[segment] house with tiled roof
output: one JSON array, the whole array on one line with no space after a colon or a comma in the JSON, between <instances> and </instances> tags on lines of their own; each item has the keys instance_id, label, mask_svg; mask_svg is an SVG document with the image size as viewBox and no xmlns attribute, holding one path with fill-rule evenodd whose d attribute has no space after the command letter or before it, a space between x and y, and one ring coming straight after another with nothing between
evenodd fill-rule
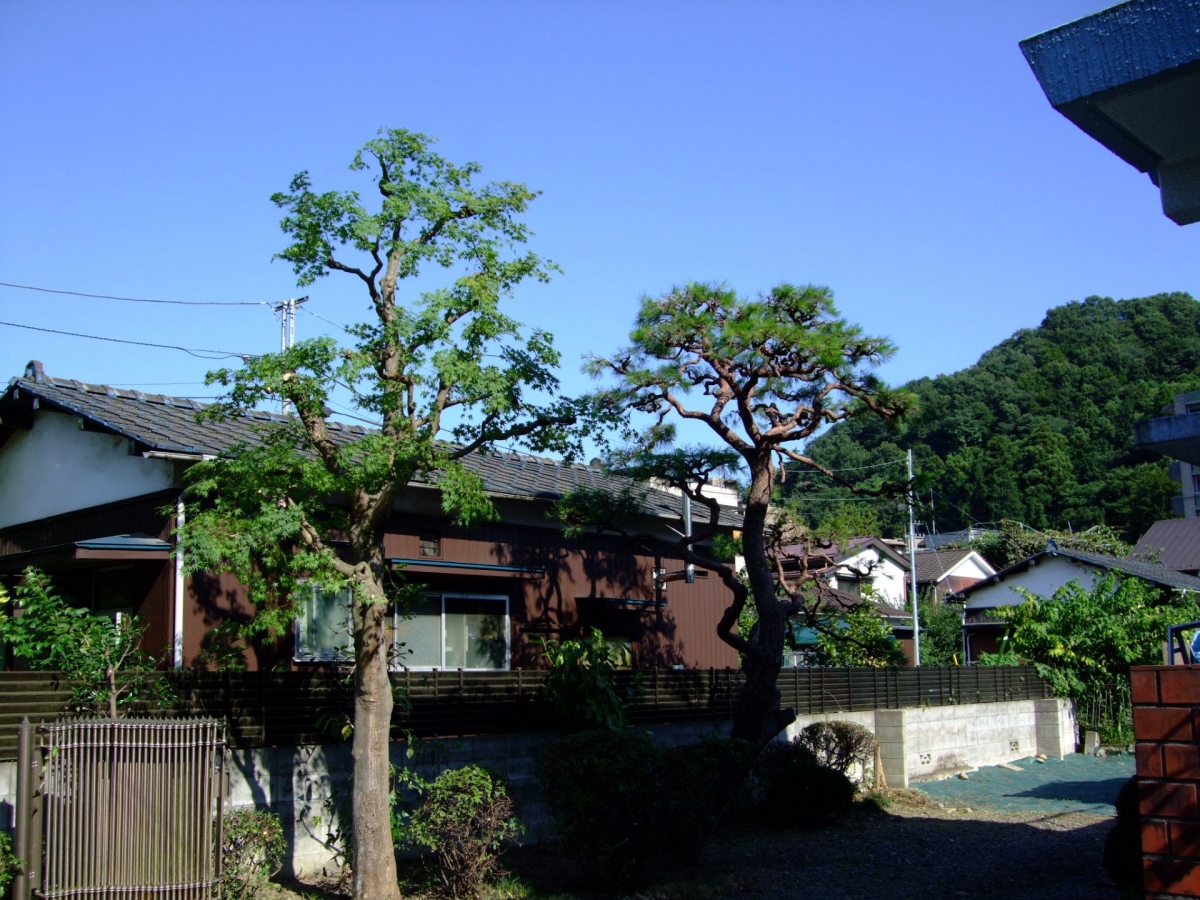
<instances>
[{"instance_id":1,"label":"house with tiled roof","mask_svg":"<svg viewBox=\"0 0 1200 900\"><path fill-rule=\"evenodd\" d=\"M1123 576L1139 578L1166 591L1186 591L1200 594L1200 578L1173 570L1161 564L1061 548L1051 541L1046 549L946 598L950 601L963 603L964 610L964 658L973 663L981 653L997 653L1006 625L991 613L999 607L1020 605L1025 600L1019 589L1049 598L1060 588L1073 581L1087 589L1113 571Z\"/></svg>"},{"instance_id":2,"label":"house with tiled roof","mask_svg":"<svg viewBox=\"0 0 1200 900\"><path fill-rule=\"evenodd\" d=\"M1128 556L1133 560L1158 562L1170 569L1190 575L1200 575L1200 518L1193 516L1186 518L1161 520L1154 523L1139 540Z\"/></svg>"},{"instance_id":3,"label":"house with tiled roof","mask_svg":"<svg viewBox=\"0 0 1200 900\"><path fill-rule=\"evenodd\" d=\"M683 569L682 561L661 556L652 547L607 534L569 538L547 515L553 503L575 487L618 491L632 485L640 499L642 532L668 534L680 526L681 497L615 475L596 465L571 464L522 454L498 453L472 455L463 462L480 475L500 519L464 528L445 518L437 487L421 484L398 500L387 527L384 547L395 570L425 586L426 603L411 618L395 614L391 634L408 648L406 663L413 668L502 669L535 664L534 637L569 637L592 625L629 649L636 666L737 667L737 655L716 636L716 626L731 597L719 579L699 570L693 582L662 576ZM204 405L193 400L50 377L33 362L0 396L0 578L14 579L29 564L44 568L72 601L100 613L141 615L147 623L146 649L166 648L166 664L181 668L204 665L217 627L253 615L239 584L228 575L186 575L174 532L182 507L183 474L190 465L260 439L261 430L283 420L279 414L259 411L219 423L196 420ZM249 668L306 667L344 656L349 646L340 599L313 591L292 634L284 641L244 648ZM350 444L368 433L362 426L330 422L335 440ZM720 527L731 532L741 524L736 506L722 509Z\"/></svg>"},{"instance_id":4,"label":"house with tiled roof","mask_svg":"<svg viewBox=\"0 0 1200 900\"><path fill-rule=\"evenodd\" d=\"M909 568L907 558L888 542L876 536L857 536L823 547L808 544L786 545L780 548L780 565L786 576L803 571L816 578L820 586L821 606L835 615L839 607L858 606L865 602L881 616L911 661L915 656L908 584ZM793 644L798 648L791 658L792 663L803 663L807 646L815 645L816 634L801 624L793 628Z\"/></svg>"},{"instance_id":5,"label":"house with tiled roof","mask_svg":"<svg viewBox=\"0 0 1200 900\"><path fill-rule=\"evenodd\" d=\"M938 599L963 590L978 582L995 574L995 570L977 551L968 549L931 549L917 551L914 557L918 590L922 597L931 594Z\"/></svg>"}]
</instances>

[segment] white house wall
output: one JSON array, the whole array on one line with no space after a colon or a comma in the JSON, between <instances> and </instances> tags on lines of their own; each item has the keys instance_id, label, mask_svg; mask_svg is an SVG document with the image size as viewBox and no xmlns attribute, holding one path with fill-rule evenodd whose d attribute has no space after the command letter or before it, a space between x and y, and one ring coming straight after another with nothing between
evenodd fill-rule
<instances>
[{"instance_id":1,"label":"white house wall","mask_svg":"<svg viewBox=\"0 0 1200 900\"><path fill-rule=\"evenodd\" d=\"M908 590L907 585L908 572L888 557L882 555L873 548L868 548L843 561L838 567L837 572L852 578L864 577L870 579L872 588L879 597L889 605L901 608L906 607ZM838 588L838 582L836 575L829 579L830 587Z\"/></svg>"},{"instance_id":2,"label":"white house wall","mask_svg":"<svg viewBox=\"0 0 1200 900\"><path fill-rule=\"evenodd\" d=\"M171 487L174 480L174 465L166 460L147 459L129 454L127 438L81 430L78 417L42 411L35 414L33 429L15 433L0 450L0 528L150 493Z\"/></svg>"},{"instance_id":3,"label":"white house wall","mask_svg":"<svg viewBox=\"0 0 1200 900\"><path fill-rule=\"evenodd\" d=\"M984 564L975 554L964 558L955 566L948 570L947 575L955 577L969 577L981 580L995 574L994 570Z\"/></svg>"},{"instance_id":4,"label":"white house wall","mask_svg":"<svg viewBox=\"0 0 1200 900\"><path fill-rule=\"evenodd\" d=\"M1025 570L1011 574L1002 581L977 588L969 594L965 604L967 609L989 608L1020 605L1025 600L1015 589L1019 587L1041 596L1050 597L1057 590L1073 580L1079 582L1082 587L1089 588L1106 573L1098 569L1063 557L1042 557L1037 564Z\"/></svg>"}]
</instances>

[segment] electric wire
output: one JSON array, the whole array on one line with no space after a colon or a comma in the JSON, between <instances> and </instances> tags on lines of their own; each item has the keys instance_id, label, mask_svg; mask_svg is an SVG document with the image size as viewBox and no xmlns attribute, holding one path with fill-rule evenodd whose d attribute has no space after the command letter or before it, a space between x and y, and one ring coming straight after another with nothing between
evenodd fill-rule
<instances>
[{"instance_id":1,"label":"electric wire","mask_svg":"<svg viewBox=\"0 0 1200 900\"><path fill-rule=\"evenodd\" d=\"M255 357L255 355L230 351L199 348L189 348L178 346L86 334L66 331L4 321L0 321L0 325L22 329L115 343L181 351L198 358L212 360L229 358L246 360Z\"/></svg>"},{"instance_id":2,"label":"electric wire","mask_svg":"<svg viewBox=\"0 0 1200 900\"><path fill-rule=\"evenodd\" d=\"M844 472L862 471L890 466L906 461L904 457L893 460L865 466L843 468L828 470L836 474ZM819 470L811 468L808 468L790 473L796 476L819 474L824 474ZM796 462L795 465L803 465Z\"/></svg>"},{"instance_id":3,"label":"electric wire","mask_svg":"<svg viewBox=\"0 0 1200 900\"><path fill-rule=\"evenodd\" d=\"M190 301L137 298L63 290L4 282L0 282L1 287L72 296L91 298L155 304L192 306L274 306L274 303L265 301Z\"/></svg>"}]
</instances>

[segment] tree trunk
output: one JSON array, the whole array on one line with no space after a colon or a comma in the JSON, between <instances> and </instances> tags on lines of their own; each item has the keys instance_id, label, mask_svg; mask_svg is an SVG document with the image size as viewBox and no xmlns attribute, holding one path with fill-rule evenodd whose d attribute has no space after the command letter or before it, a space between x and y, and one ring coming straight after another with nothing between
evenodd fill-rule
<instances>
[{"instance_id":1,"label":"tree trunk","mask_svg":"<svg viewBox=\"0 0 1200 900\"><path fill-rule=\"evenodd\" d=\"M744 655L743 670L747 678L741 690L731 736L750 742L755 747L762 748L795 719L794 709L781 710L781 697L776 683L782 664L783 646L787 623L782 606L777 596L777 587L767 554L765 532L774 472L768 452L750 461L751 480L743 524L743 550L750 590L758 620L750 639L755 651Z\"/></svg>"},{"instance_id":2,"label":"tree trunk","mask_svg":"<svg viewBox=\"0 0 1200 900\"><path fill-rule=\"evenodd\" d=\"M393 699L388 670L385 624L388 608L381 579L376 576L373 583L365 586L367 598L355 597L353 603L353 624L355 648L355 703L352 751L353 763L353 818L354 840L353 895L356 900L399 900L400 896L391 830L391 798L389 736Z\"/></svg>"}]
</instances>

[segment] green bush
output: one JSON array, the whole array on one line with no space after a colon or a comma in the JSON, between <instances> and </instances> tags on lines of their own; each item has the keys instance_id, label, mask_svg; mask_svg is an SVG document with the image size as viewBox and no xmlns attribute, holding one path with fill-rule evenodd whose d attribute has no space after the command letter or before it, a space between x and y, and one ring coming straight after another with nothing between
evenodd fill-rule
<instances>
[{"instance_id":1,"label":"green bush","mask_svg":"<svg viewBox=\"0 0 1200 900\"><path fill-rule=\"evenodd\" d=\"M873 760L876 744L874 736L866 727L850 722L835 721L813 723L801 730L792 742L809 751L817 764L844 774L857 762L867 765Z\"/></svg>"},{"instance_id":2,"label":"green bush","mask_svg":"<svg viewBox=\"0 0 1200 900\"><path fill-rule=\"evenodd\" d=\"M406 817L401 833L407 843L434 852L443 888L454 898L478 896L486 885L500 873L498 862L506 841L517 836L522 829L518 819L513 815L513 803L501 778L476 765L444 771L425 789L421 806Z\"/></svg>"},{"instance_id":3,"label":"green bush","mask_svg":"<svg viewBox=\"0 0 1200 900\"><path fill-rule=\"evenodd\" d=\"M7 832L0 831L0 897L6 896L9 887L19 871L20 863L13 851L10 837Z\"/></svg>"},{"instance_id":4,"label":"green bush","mask_svg":"<svg viewBox=\"0 0 1200 900\"><path fill-rule=\"evenodd\" d=\"M697 863L728 798L734 795L751 763L753 748L743 741L715 738L671 748L662 747L647 733L594 732L570 736L546 749L538 760L538 772L564 851L578 862L587 876L600 886L624 891L641 884L651 863L665 856L684 863Z\"/></svg>"},{"instance_id":5,"label":"green bush","mask_svg":"<svg viewBox=\"0 0 1200 900\"><path fill-rule=\"evenodd\" d=\"M767 786L764 810L768 823L781 828L800 828L815 827L838 819L853 806L855 787L844 774L828 767L793 762L777 771Z\"/></svg>"},{"instance_id":6,"label":"green bush","mask_svg":"<svg viewBox=\"0 0 1200 900\"><path fill-rule=\"evenodd\" d=\"M537 773L554 819L554 826L566 854L576 860L589 878L602 887L626 889L639 883L661 840L657 810L662 751L649 734L597 731L569 736L545 749L538 759Z\"/></svg>"},{"instance_id":7,"label":"green bush","mask_svg":"<svg viewBox=\"0 0 1200 900\"><path fill-rule=\"evenodd\" d=\"M221 879L223 896L229 900L249 900L280 870L284 853L287 847L279 817L271 812L248 808L234 810L224 815L222 839L222 868Z\"/></svg>"},{"instance_id":8,"label":"green bush","mask_svg":"<svg viewBox=\"0 0 1200 900\"><path fill-rule=\"evenodd\" d=\"M624 695L615 687L615 672L629 662L620 648L608 642L597 628L576 640L555 641L534 636L541 649L541 657L551 666L544 687L545 695L554 705L563 722L571 729L589 729L604 728L621 732L626 726L625 703L633 697ZM635 694L641 685L636 672L632 690Z\"/></svg>"},{"instance_id":9,"label":"green bush","mask_svg":"<svg viewBox=\"0 0 1200 900\"><path fill-rule=\"evenodd\" d=\"M708 737L697 743L668 748L662 751L658 762L659 774L654 815L657 820L667 825L672 839L662 848L681 862L699 863L706 845L729 798L734 797L753 760L753 746L746 742L734 739Z\"/></svg>"}]
</instances>

